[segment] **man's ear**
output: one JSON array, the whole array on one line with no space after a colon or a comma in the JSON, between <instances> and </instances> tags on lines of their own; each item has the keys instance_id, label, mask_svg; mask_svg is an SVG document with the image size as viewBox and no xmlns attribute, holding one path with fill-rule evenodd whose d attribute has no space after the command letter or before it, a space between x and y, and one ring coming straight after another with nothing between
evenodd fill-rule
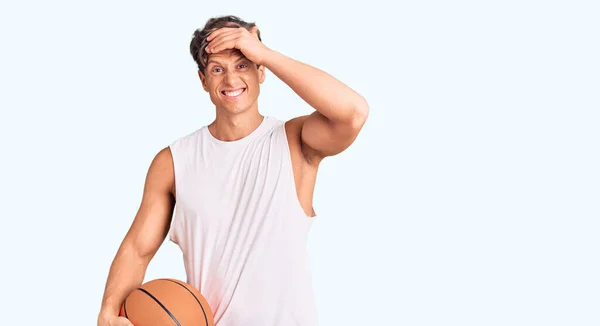
<instances>
[{"instance_id":1,"label":"man's ear","mask_svg":"<svg viewBox=\"0 0 600 326\"><path fill-rule=\"evenodd\" d=\"M206 77L204 75L200 70L198 70L198 74L202 84L204 90L208 92L209 91L208 88L206 81Z\"/></svg>"},{"instance_id":2,"label":"man's ear","mask_svg":"<svg viewBox=\"0 0 600 326\"><path fill-rule=\"evenodd\" d=\"M264 81L266 77L265 72L265 67L264 65L260 65L258 68L259 78L259 82L261 85Z\"/></svg>"}]
</instances>

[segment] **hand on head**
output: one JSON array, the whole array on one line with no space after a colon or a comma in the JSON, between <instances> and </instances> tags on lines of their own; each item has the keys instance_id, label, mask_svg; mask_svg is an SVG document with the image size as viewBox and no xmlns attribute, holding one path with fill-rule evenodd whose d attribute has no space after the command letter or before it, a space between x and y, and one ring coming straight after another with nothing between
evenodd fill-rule
<instances>
[{"instance_id":1,"label":"hand on head","mask_svg":"<svg viewBox=\"0 0 600 326\"><path fill-rule=\"evenodd\" d=\"M223 27L212 32L206 39L208 42L206 49L206 53L211 54L217 53L224 50L231 49L238 49L250 60L258 65L262 64L269 50L259 39L258 34L258 29L255 25L250 31L245 28L239 28Z\"/></svg>"}]
</instances>

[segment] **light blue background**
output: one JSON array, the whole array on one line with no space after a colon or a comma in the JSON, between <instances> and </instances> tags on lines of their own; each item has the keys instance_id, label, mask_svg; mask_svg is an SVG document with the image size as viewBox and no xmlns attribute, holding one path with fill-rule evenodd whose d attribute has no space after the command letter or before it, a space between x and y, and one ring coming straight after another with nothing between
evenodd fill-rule
<instances>
[{"instance_id":1,"label":"light blue background","mask_svg":"<svg viewBox=\"0 0 600 326\"><path fill-rule=\"evenodd\" d=\"M95 325L109 265L140 204L144 178L151 159L164 145L214 119L214 109L199 83L188 49L191 33L213 15L234 14L258 23L267 46L331 73L365 96L372 107L370 118L357 142L346 152L323 162L315 194L315 207L319 215L310 234L310 255L321 325L494 326L600 325L600 284L600 131L599 5L592 1L378 1L351 3L347 1L309 1L290 3L271 1L43 1L3 2L0 6L0 146L0 180L2 325ZM269 72L260 97L261 113L284 119L312 112L286 85ZM161 277L185 278L180 252L173 243L165 242L148 268L146 280Z\"/></svg>"}]
</instances>

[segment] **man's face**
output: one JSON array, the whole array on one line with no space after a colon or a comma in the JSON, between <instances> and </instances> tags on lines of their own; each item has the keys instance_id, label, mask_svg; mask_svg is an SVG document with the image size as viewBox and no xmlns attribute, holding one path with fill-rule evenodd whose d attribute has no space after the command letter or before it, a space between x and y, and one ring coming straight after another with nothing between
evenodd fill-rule
<instances>
[{"instance_id":1,"label":"man's face","mask_svg":"<svg viewBox=\"0 0 600 326\"><path fill-rule=\"evenodd\" d=\"M264 65L257 69L257 65L249 60L238 50L226 50L218 53L209 55L204 77L199 71L199 73L204 89L209 93L211 100L217 108L226 110L231 113L240 113L250 108L256 104L260 89L259 85L264 81Z\"/></svg>"}]
</instances>

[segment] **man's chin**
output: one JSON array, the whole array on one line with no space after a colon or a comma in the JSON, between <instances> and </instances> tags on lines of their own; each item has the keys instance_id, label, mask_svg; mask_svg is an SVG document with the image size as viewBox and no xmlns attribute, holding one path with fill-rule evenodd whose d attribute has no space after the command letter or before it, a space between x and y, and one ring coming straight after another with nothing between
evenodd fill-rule
<instances>
[{"instance_id":1,"label":"man's chin","mask_svg":"<svg viewBox=\"0 0 600 326\"><path fill-rule=\"evenodd\" d=\"M242 113L248 110L249 107L245 105L240 105L241 103L240 104L232 105L231 103L227 103L227 104L221 106L222 109L227 112L231 114L237 114Z\"/></svg>"}]
</instances>

